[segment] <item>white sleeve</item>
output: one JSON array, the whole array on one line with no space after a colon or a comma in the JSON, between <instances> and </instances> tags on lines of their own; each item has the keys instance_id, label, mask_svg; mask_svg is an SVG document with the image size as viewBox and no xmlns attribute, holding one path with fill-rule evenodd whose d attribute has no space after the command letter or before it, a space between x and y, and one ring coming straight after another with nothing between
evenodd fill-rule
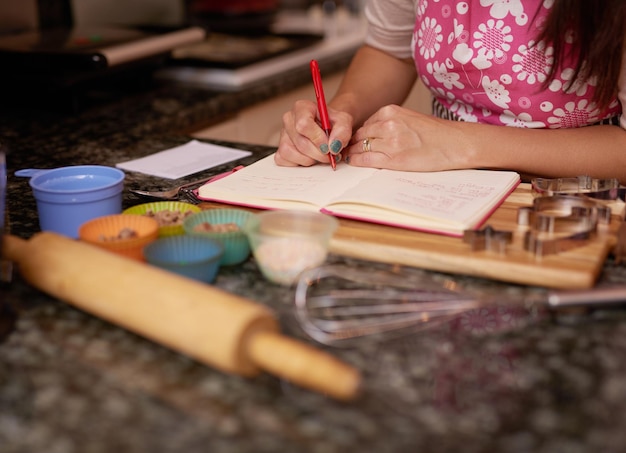
<instances>
[{"instance_id":1,"label":"white sleeve","mask_svg":"<svg viewBox=\"0 0 626 453\"><path fill-rule=\"evenodd\" d=\"M416 0L368 0L365 10L365 15L368 21L368 29L365 42L368 45L386 52L398 58L412 58L411 43L416 17Z\"/></svg>"}]
</instances>

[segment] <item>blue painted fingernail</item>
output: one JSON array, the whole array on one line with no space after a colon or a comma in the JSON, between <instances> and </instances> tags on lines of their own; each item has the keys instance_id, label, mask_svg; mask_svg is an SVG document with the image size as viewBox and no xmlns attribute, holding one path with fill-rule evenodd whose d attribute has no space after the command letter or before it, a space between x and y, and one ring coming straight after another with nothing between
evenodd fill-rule
<instances>
[{"instance_id":1,"label":"blue painted fingernail","mask_svg":"<svg viewBox=\"0 0 626 453\"><path fill-rule=\"evenodd\" d=\"M324 154L328 154L329 150L328 144L322 144L320 147L320 151Z\"/></svg>"},{"instance_id":2,"label":"blue painted fingernail","mask_svg":"<svg viewBox=\"0 0 626 453\"><path fill-rule=\"evenodd\" d=\"M341 141L337 140L333 140L330 146L330 149L333 154L336 154L340 152L342 148L342 144Z\"/></svg>"},{"instance_id":3,"label":"blue painted fingernail","mask_svg":"<svg viewBox=\"0 0 626 453\"><path fill-rule=\"evenodd\" d=\"M347 156L344 158L345 163L348 164L350 163L350 158L351 157Z\"/></svg>"}]
</instances>

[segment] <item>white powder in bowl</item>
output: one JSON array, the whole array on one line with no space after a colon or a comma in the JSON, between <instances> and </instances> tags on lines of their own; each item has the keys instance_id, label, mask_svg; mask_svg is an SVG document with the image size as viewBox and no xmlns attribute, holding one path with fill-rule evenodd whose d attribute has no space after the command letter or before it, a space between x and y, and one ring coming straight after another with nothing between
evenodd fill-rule
<instances>
[{"instance_id":1,"label":"white powder in bowl","mask_svg":"<svg viewBox=\"0 0 626 453\"><path fill-rule=\"evenodd\" d=\"M287 285L292 284L301 272L306 269L317 266L323 263L326 258L326 249L320 243L304 238L279 238L264 242L258 246L254 254L264 275L270 280L277 283Z\"/></svg>"}]
</instances>

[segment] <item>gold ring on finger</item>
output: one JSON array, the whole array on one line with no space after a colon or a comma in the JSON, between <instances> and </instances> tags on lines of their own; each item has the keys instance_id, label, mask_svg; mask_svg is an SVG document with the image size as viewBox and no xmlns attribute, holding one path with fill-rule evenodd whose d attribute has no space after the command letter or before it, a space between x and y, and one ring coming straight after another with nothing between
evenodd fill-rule
<instances>
[{"instance_id":1,"label":"gold ring on finger","mask_svg":"<svg viewBox=\"0 0 626 453\"><path fill-rule=\"evenodd\" d=\"M363 140L362 145L363 152L371 152L371 142L372 138L370 137L368 137Z\"/></svg>"}]
</instances>

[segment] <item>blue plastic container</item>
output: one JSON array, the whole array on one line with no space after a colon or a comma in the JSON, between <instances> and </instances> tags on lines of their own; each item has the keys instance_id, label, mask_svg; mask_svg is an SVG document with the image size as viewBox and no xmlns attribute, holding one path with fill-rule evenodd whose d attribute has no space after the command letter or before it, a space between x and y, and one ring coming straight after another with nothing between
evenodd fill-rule
<instances>
[{"instance_id":1,"label":"blue plastic container","mask_svg":"<svg viewBox=\"0 0 626 453\"><path fill-rule=\"evenodd\" d=\"M143 251L146 261L150 264L186 277L208 283L214 282L220 267L220 262L225 249L222 244L212 239L199 236L179 235L160 238L146 246Z\"/></svg>"},{"instance_id":2,"label":"blue plastic container","mask_svg":"<svg viewBox=\"0 0 626 453\"><path fill-rule=\"evenodd\" d=\"M36 200L41 230L55 232L73 238L77 238L80 225L91 219L103 216L122 213L122 196L125 175L123 171L112 167L91 165L62 167L50 170L41 170L34 173L29 182Z\"/></svg>"}]
</instances>

